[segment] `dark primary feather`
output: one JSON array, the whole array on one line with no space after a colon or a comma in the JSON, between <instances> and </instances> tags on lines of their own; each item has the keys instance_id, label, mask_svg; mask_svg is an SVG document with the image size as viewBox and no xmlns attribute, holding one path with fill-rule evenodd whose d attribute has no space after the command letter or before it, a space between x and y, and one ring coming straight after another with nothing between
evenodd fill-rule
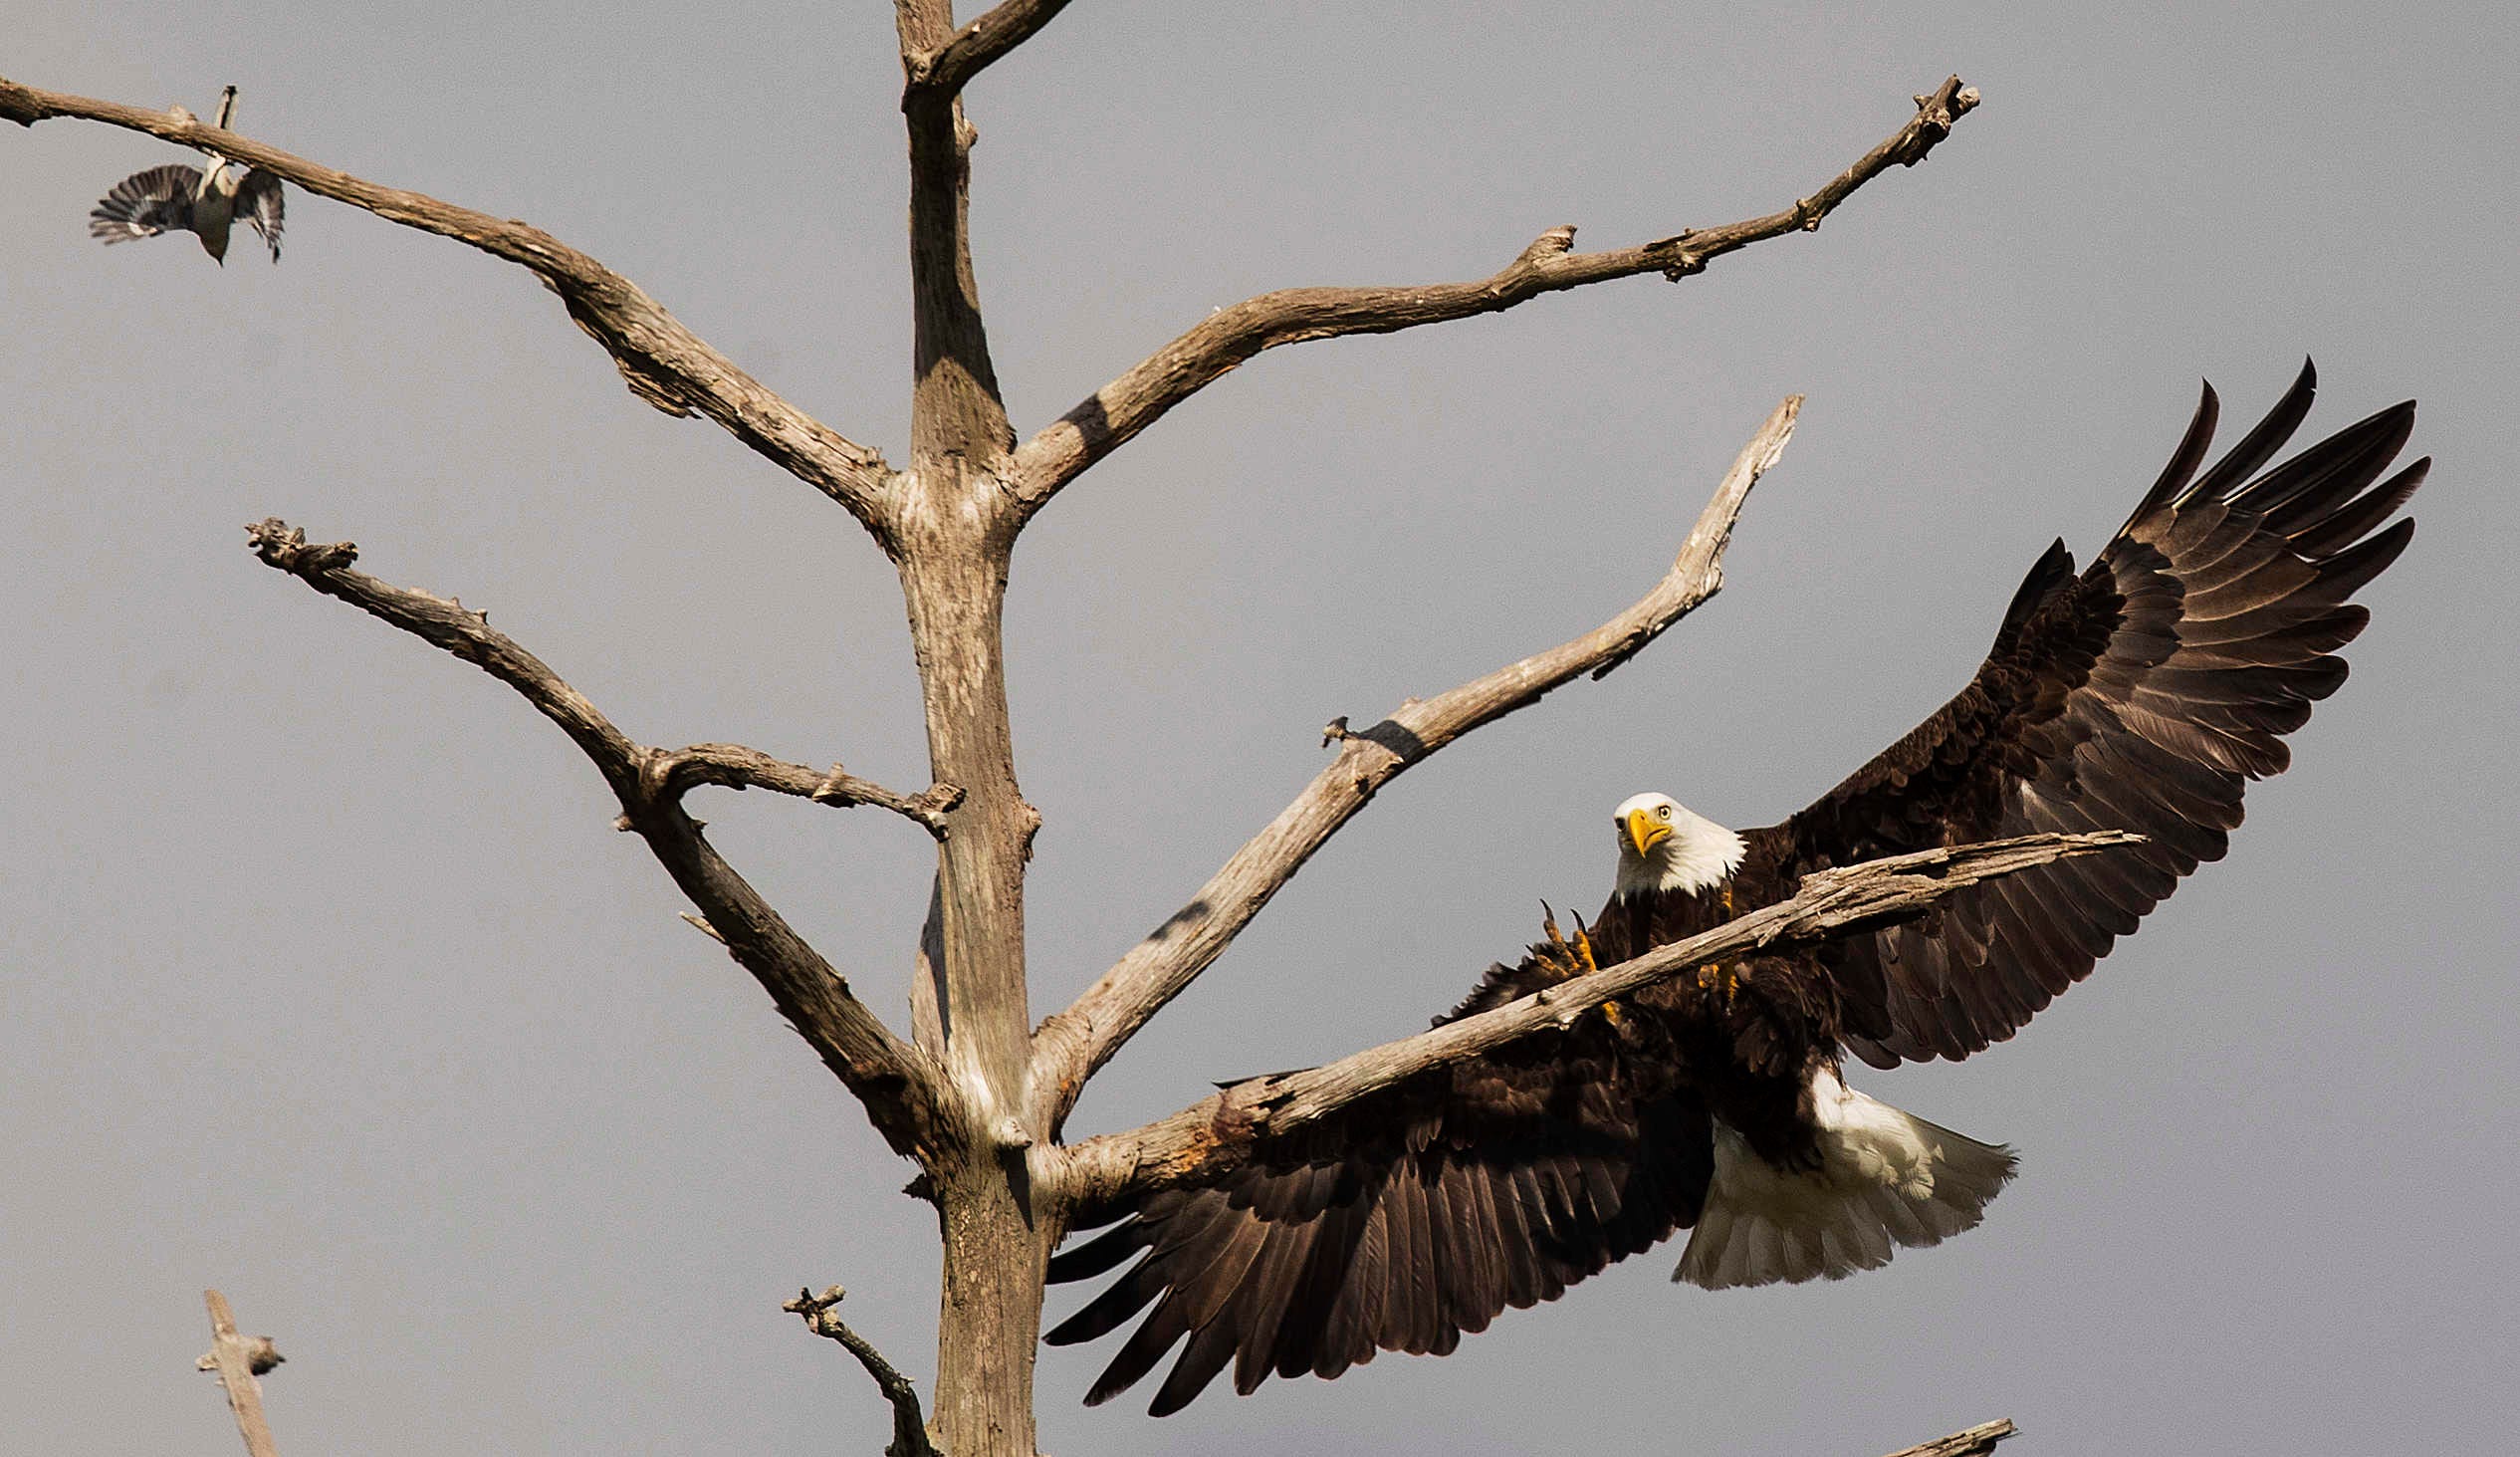
<instances>
[{"instance_id":1,"label":"dark primary feather","mask_svg":"<svg viewBox=\"0 0 2520 1457\"><path fill-rule=\"evenodd\" d=\"M283 185L278 177L267 171L252 169L241 180L235 200L236 215L253 226L268 244L274 262L279 261L284 220Z\"/></svg>"},{"instance_id":2,"label":"dark primary feather","mask_svg":"<svg viewBox=\"0 0 2520 1457\"><path fill-rule=\"evenodd\" d=\"M180 164L165 164L132 174L116 184L92 210L90 224L91 235L109 245L191 227L191 198L203 176L200 168Z\"/></svg>"},{"instance_id":3,"label":"dark primary feather","mask_svg":"<svg viewBox=\"0 0 2520 1457\"><path fill-rule=\"evenodd\" d=\"M1906 850L2043 831L2134 830L2150 838L2140 849L2058 862L1961 892L1922 919L1797 955L1736 963L1741 997L1668 981L1637 995L1617 1022L1599 1015L1391 1089L1261 1148L1211 1186L1166 1191L1085 1221L1118 1223L1051 1260L1053 1283L1124 1272L1045 1338L1064 1345L1137 1325L1086 1398L1096 1404L1145 1377L1179 1346L1151 1409L1176 1411L1229 1366L1246 1393L1270 1374L1334 1376L1384 1350L1443 1352L1503 1310L1527 1307L1698 1222L1713 1173L1712 1117L1723 1118L1768 1162L1795 1168L1809 1130L1775 1119L1768 1092L1803 1075L1813 1040L1886 1067L1902 1059L1960 1058L2008 1036L2090 968L2196 864L2221 855L2247 781L2286 766L2282 740L2346 675L2336 653L2368 620L2348 599L2404 550L2412 523L2382 526L2422 481L2426 460L2381 479L2411 429L2410 403L2380 412L2261 474L2308 412L2315 379L2308 367L2266 419L2202 474L2218 407L2209 387L2170 464L2120 532L2081 573L2060 541L2040 557L2005 610L1989 655L1970 683L1935 715L1789 822L1744 834L1746 855L1721 894L1613 902L1592 930L1604 966L1790 894L1807 870ZM1445 1021L1505 1004L1577 969L1546 944L1512 968L1498 964Z\"/></svg>"},{"instance_id":4,"label":"dark primary feather","mask_svg":"<svg viewBox=\"0 0 2520 1457\"><path fill-rule=\"evenodd\" d=\"M2060 544L2031 571L1976 678L1940 712L1781 828L1799 864L1817 867L1911 850L2046 831L2136 830L2151 842L2135 850L2054 863L1955 895L1930 916L1833 947L1830 967L1845 997L1846 1045L1872 1064L1966 1056L2008 1036L2079 978L2199 862L2218 858L2241 818L2245 782L2280 772L2290 760L2282 741L2347 674L2335 650L2358 634L2369 614L2347 599L2397 558L2412 534L2411 520L2378 530L2421 482L2428 460L2380 480L2411 432L2412 402L2386 409L2258 475L2309 411L2316 375L2308 365L2264 421L2199 476L2218 406L2209 386L2169 468L2115 539L2077 576Z\"/></svg>"}]
</instances>

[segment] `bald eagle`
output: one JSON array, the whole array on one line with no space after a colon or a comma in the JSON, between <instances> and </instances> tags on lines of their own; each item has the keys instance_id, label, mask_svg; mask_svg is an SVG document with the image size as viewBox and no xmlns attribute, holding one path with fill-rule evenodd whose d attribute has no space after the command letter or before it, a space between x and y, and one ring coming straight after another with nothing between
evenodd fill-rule
<instances>
[{"instance_id":1,"label":"bald eagle","mask_svg":"<svg viewBox=\"0 0 2520 1457\"><path fill-rule=\"evenodd\" d=\"M1138 1323L1085 1398L1097 1404L1135 1383L1186 1338L1150 1409L1159 1416L1182 1408L1230 1363L1245 1394L1271 1374L1333 1377L1384 1350L1442 1354L1507 1308L1526 1308L1688 1228L1675 1279L1712 1289L1840 1278L1974 1226L2014 1170L2014 1155L1869 1098L1842 1080L1845 1052L1875 1066L1965 1057L2011 1035L2093 965L2200 862L2222 855L2247 783L2287 767L2283 740L2347 675L2339 650L2369 619L2350 599L2407 546L2411 519L2381 529L2424 479L2427 459L2383 478L2412 430L2412 402L2383 410L2261 473L2309 411L2316 378L2308 365L2267 417L2200 475L2218 410L2210 385L2167 468L2095 562L2080 573L2060 540L2037 561L2005 609L1989 655L1957 697L1816 802L1780 824L1736 833L1652 793L1616 808L1616 886L1589 929L1539 942L1514 966L1496 965L1440 1024L1505 1004L1593 965L1608 966L1791 896L1805 872L1899 852L2038 832L2138 831L2143 846L2054 863L1962 891L1920 919L1781 954L1755 954L1659 983L1595 1016L1400 1084L1268 1143L1218 1180L1078 1212L1077 1227L1113 1226L1051 1260L1051 1282L1088 1280L1136 1262L1045 1338L1071 1344Z\"/></svg>"}]
</instances>

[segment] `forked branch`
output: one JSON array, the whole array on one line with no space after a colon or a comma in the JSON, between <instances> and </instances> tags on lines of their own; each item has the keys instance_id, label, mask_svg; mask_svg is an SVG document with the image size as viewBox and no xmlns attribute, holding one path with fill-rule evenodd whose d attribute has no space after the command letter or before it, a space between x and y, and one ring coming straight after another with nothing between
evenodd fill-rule
<instances>
[{"instance_id":1,"label":"forked branch","mask_svg":"<svg viewBox=\"0 0 2520 1457\"><path fill-rule=\"evenodd\" d=\"M1024 445L1017 455L1019 508L1034 512L1070 480L1195 392L1266 349L1304 341L1368 333L1387 333L1501 311L1547 293L1653 272L1675 281L1702 272L1714 258L1786 233L1811 230L1848 195L1892 165L1915 165L1947 133L1955 121L1978 105L1978 95L1953 76L1931 94L1916 97L1917 115L1841 174L1779 212L1705 230L1687 230L1628 248L1589 253L1570 252L1575 229L1567 225L1544 233L1501 270L1487 279L1461 283L1379 288L1295 288L1265 294L1219 311L1074 407Z\"/></svg>"},{"instance_id":2,"label":"forked branch","mask_svg":"<svg viewBox=\"0 0 2520 1457\"><path fill-rule=\"evenodd\" d=\"M349 543L309 544L303 532L273 518L248 528L253 548L265 563L485 669L562 727L591 760L621 802L624 828L637 832L734 957L761 982L796 1029L867 1107L871 1120L897 1152L925 1157L943 1128L933 1066L854 997L845 980L719 855L681 805L681 791L716 765L733 775L746 753L721 746L671 753L642 746L617 729L590 702L533 654L457 602L382 582L352 568L357 549Z\"/></svg>"},{"instance_id":3,"label":"forked branch","mask_svg":"<svg viewBox=\"0 0 2520 1457\"><path fill-rule=\"evenodd\" d=\"M1898 855L1808 874L1794 897L1609 968L1561 982L1514 1002L1303 1072L1248 1080L1152 1124L1084 1141L1067 1149L1062 1183L1087 1223L1100 1206L1180 1183L1207 1181L1237 1165L1264 1138L1284 1136L1356 1100L1420 1075L1552 1028L1564 1028L1595 1007L1704 964L1744 952L1813 943L1912 916L1962 888L2056 860L2142 843L2141 835L2106 831L2079 835L2039 835Z\"/></svg>"},{"instance_id":4,"label":"forked branch","mask_svg":"<svg viewBox=\"0 0 2520 1457\"><path fill-rule=\"evenodd\" d=\"M957 95L978 73L1031 38L1060 12L1069 0L1006 0L958 32L942 47L905 54L904 61L910 91Z\"/></svg>"},{"instance_id":5,"label":"forked branch","mask_svg":"<svg viewBox=\"0 0 2520 1457\"><path fill-rule=\"evenodd\" d=\"M890 473L880 454L831 430L752 377L698 338L640 289L593 258L523 222L499 218L419 193L381 186L199 121L180 110L164 112L30 88L0 78L0 118L28 125L57 116L91 120L143 132L266 170L312 193L361 208L389 221L454 239L530 270L560 296L572 319L608 352L634 393L671 414L705 413L763 455L842 504L889 549L890 531L883 506Z\"/></svg>"},{"instance_id":6,"label":"forked branch","mask_svg":"<svg viewBox=\"0 0 2520 1457\"><path fill-rule=\"evenodd\" d=\"M1666 576L1640 601L1593 631L1426 700L1409 700L1378 724L1354 733L1337 726L1338 754L1302 794L1229 860L1190 901L1121 959L1067 1009L1045 1022L1035 1037L1034 1098L1049 1099L1043 1125L1055 1130L1089 1078L1150 1019L1202 973L1316 850L1392 779L1463 735L1530 703L1581 674L1605 675L1720 590L1722 553L1750 490L1777 459L1793 431L1802 397L1790 396L1776 408L1742 450L1703 511Z\"/></svg>"},{"instance_id":7,"label":"forked branch","mask_svg":"<svg viewBox=\"0 0 2520 1457\"><path fill-rule=\"evenodd\" d=\"M970 149L977 136L964 114L958 85L941 85L921 70L965 45L955 66L966 76L1036 30L1059 7L1013 0L964 35L953 35L953 0L895 0L900 53L908 80L901 101L908 134L914 359L911 470L932 476L948 472L951 461L994 471L1015 443L990 356L971 253L969 226ZM931 494L945 483L932 479L923 483Z\"/></svg>"}]
</instances>

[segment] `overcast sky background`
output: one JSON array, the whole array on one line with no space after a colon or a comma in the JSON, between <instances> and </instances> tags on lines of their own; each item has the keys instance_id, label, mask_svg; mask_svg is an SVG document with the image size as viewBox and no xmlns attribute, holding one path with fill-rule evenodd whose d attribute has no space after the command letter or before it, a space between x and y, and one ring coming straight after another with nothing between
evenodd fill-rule
<instances>
[{"instance_id":1,"label":"overcast sky background","mask_svg":"<svg viewBox=\"0 0 2520 1457\"><path fill-rule=\"evenodd\" d=\"M1986 98L1927 165L1878 179L1815 235L1769 242L1678 287L1630 280L1459 326L1271 353L1177 411L1058 500L1019 551L1009 645L1023 787L1047 816L1030 892L1034 1016L1053 1011L1180 901L1316 771L1324 719L1361 721L1594 625L1655 581L1730 456L1781 394L1808 393L1800 434L1747 509L1720 600L1630 666L1477 734L1391 787L1085 1098L1079 1135L1171 1111L1225 1077L1319 1061L1417 1028L1532 930L1539 897L1590 906L1609 881L1608 808L1651 787L1736 826L1780 819L1903 732L1966 680L2021 573L2059 533L2087 560L2153 478L2209 375L2236 436L2315 355L2323 387L2304 442L2410 394L2434 469L2413 549L2365 595L2376 620L2234 847L2020 1038L1977 1059L1858 1080L1927 1117L2019 1147L2024 1171L1977 1232L1843 1284L1715 1296L1667 1284L1673 1245L1432 1358L1209 1397L1169 1422L1076 1400L1112 1345L1043 1354L1040 1443L1050 1453L1873 1453L2008 1414L2031 1453L2491 1450L2511 1437L2512 1278L2515 617L2514 23L2500 6L2112 7L1171 5L1083 0L975 89L977 263L1009 405L1027 434L1212 309L1274 286L1477 278L1559 222L1606 247L1774 210L1843 168L1955 70ZM0 486L18 546L0 582L0 735L17 763L0 795L0 1449L58 1454L230 1451L199 1295L215 1284L291 1357L266 1390L287 1453L875 1451L888 1421L864 1375L776 1307L801 1284L846 1283L848 1319L927 1382L936 1292L934 1222L850 1100L681 907L573 748L477 671L254 564L239 525L281 513L390 581L462 596L652 744L726 738L915 789L928 779L896 583L852 521L710 426L650 411L524 273L298 192L279 268L243 233L223 270L185 238L101 250L83 215L117 177L189 155L128 131L64 121L0 137ZM206 113L237 83L242 130L338 167L541 225L632 276L704 337L843 431L905 457L909 350L897 62L887 5L292 4L13 3L0 73L37 86ZM896 1020L932 855L900 820L705 790L716 841Z\"/></svg>"}]
</instances>

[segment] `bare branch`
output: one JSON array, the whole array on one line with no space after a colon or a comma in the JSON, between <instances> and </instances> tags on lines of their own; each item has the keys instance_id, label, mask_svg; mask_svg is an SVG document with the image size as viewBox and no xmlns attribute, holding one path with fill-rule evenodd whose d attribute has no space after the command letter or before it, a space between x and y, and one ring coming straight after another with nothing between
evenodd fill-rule
<instances>
[{"instance_id":1,"label":"bare branch","mask_svg":"<svg viewBox=\"0 0 2520 1457\"><path fill-rule=\"evenodd\" d=\"M384 187L199 121L181 110L162 112L30 88L0 78L0 117L27 125L58 116L85 119L137 130L264 169L315 194L359 207L389 221L454 239L531 270L561 298L572 319L610 354L634 393L671 414L705 413L763 455L840 503L889 548L886 497L890 472L879 453L839 435L759 382L703 342L629 280L538 229L409 191Z\"/></svg>"},{"instance_id":2,"label":"bare branch","mask_svg":"<svg viewBox=\"0 0 2520 1457\"><path fill-rule=\"evenodd\" d=\"M1530 703L1581 674L1605 675L1720 590L1722 553L1750 490L1777 459L1793 431L1802 396L1788 396L1743 448L1697 521L1667 576L1636 604L1592 631L1429 699L1407 701L1379 724L1357 731L1334 719L1324 739L1339 744L1338 754L1302 794L1233 856L1191 900L1122 958L1066 1010L1046 1020L1035 1036L1033 1094L1050 1100L1042 1125L1055 1131L1087 1081L1140 1028L1202 973L1316 850L1392 779L1463 735Z\"/></svg>"},{"instance_id":3,"label":"bare branch","mask_svg":"<svg viewBox=\"0 0 2520 1457\"><path fill-rule=\"evenodd\" d=\"M350 568L358 554L354 543L312 544L301 530L273 517L247 527L251 548L268 565L296 577L319 592L345 601L472 663L508 685L564 730L596 764L616 790L637 793L642 788L639 770L645 750L621 733L581 695L533 654L488 625L487 613L467 609L458 602L392 586Z\"/></svg>"},{"instance_id":4,"label":"bare branch","mask_svg":"<svg viewBox=\"0 0 2520 1457\"><path fill-rule=\"evenodd\" d=\"M826 773L784 761L745 746L707 742L664 754L649 763L662 793L678 794L695 785L708 784L736 789L759 788L841 808L864 805L885 809L915 821L940 841L945 837L946 814L962 802L963 792L954 785L939 783L914 796L906 796L844 772L836 763Z\"/></svg>"},{"instance_id":5,"label":"bare branch","mask_svg":"<svg viewBox=\"0 0 2520 1457\"><path fill-rule=\"evenodd\" d=\"M1701 272L1714 258L1788 232L1810 231L1849 194L1891 165L1916 165L1979 100L1954 76L1930 95L1917 97L1918 115L1844 172L1782 211L1707 230L1689 230L1632 247L1592 253L1571 253L1572 225L1545 232L1501 271L1484 280L1449 284L1372 288L1296 288L1265 294L1219 311L1081 403L1024 445L1017 455L1019 509L1030 515L1081 472L1200 389L1264 350L1298 342L1357 334L1386 333L1498 312L1544 294L1652 272L1675 281Z\"/></svg>"},{"instance_id":6,"label":"bare branch","mask_svg":"<svg viewBox=\"0 0 2520 1457\"><path fill-rule=\"evenodd\" d=\"M2009 1419L1998 1419L1892 1453L1887 1457L1990 1457L1998 1443L2016 1434L2016 1428Z\"/></svg>"},{"instance_id":7,"label":"bare branch","mask_svg":"<svg viewBox=\"0 0 2520 1457\"><path fill-rule=\"evenodd\" d=\"M811 1333L842 1344L864 1367L894 1408L894 1439L885 1449L886 1457L942 1457L929 1438L915 1385L885 1358L874 1345L838 1319L834 1310L846 1294L843 1288L834 1284L817 1297L802 1289L797 1299L783 1304L782 1309L801 1316Z\"/></svg>"},{"instance_id":8,"label":"bare branch","mask_svg":"<svg viewBox=\"0 0 2520 1457\"><path fill-rule=\"evenodd\" d=\"M637 832L735 958L763 984L782 1013L867 1108L871 1119L897 1151L925 1158L945 1129L934 1067L853 996L845 980L721 857L680 804L673 754L642 746L623 734L546 664L459 603L388 584L352 569L357 549L351 544L309 545L303 532L272 518L248 529L253 548L265 563L485 669L562 727L597 767L623 806L623 827ZM699 761L682 760L685 774L705 774L712 761L705 754Z\"/></svg>"},{"instance_id":9,"label":"bare branch","mask_svg":"<svg viewBox=\"0 0 2520 1457\"><path fill-rule=\"evenodd\" d=\"M284 1361L269 1336L241 1337L227 1299L215 1288L204 1292L214 1336L213 1348L195 1361L197 1369L215 1371L225 1391L249 1457L278 1457L278 1450L262 1408L259 1378Z\"/></svg>"},{"instance_id":10,"label":"bare branch","mask_svg":"<svg viewBox=\"0 0 2520 1457\"><path fill-rule=\"evenodd\" d=\"M1795 896L1614 966L1550 986L1512 1003L1302 1072L1248 1080L1154 1123L1070 1145L1061 1177L1064 1189L1086 1215L1116 1199L1213 1177L1237 1165L1263 1138L1284 1136L1366 1095L1547 1029L1568 1027L1590 1009L1690 969L1737 953L1813 943L1907 918L1970 885L2071 856L2143 843L2143 837L2119 830L2076 835L2037 835L1891 856L1805 875Z\"/></svg>"},{"instance_id":11,"label":"bare branch","mask_svg":"<svg viewBox=\"0 0 2520 1457\"><path fill-rule=\"evenodd\" d=\"M904 56L910 90L956 95L981 71L1031 38L1062 10L1069 0L1006 0L964 28L943 48Z\"/></svg>"}]
</instances>

